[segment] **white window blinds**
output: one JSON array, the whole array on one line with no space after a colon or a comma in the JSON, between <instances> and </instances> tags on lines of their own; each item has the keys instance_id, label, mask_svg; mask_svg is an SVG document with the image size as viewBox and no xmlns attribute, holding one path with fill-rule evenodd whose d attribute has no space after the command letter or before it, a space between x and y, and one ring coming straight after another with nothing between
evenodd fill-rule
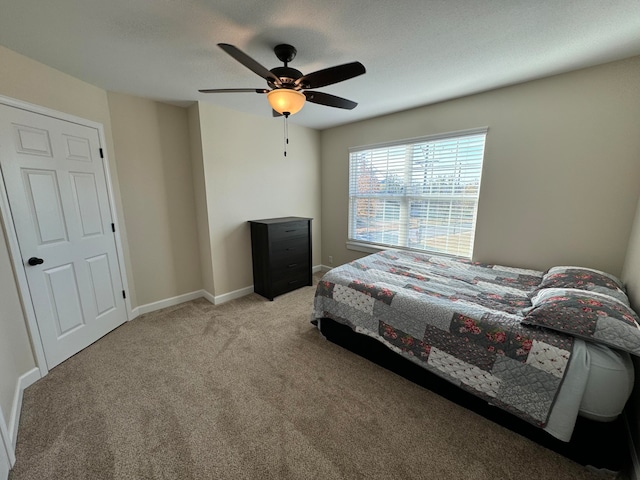
<instances>
[{"instance_id":1,"label":"white window blinds","mask_svg":"<svg viewBox=\"0 0 640 480\"><path fill-rule=\"evenodd\" d=\"M485 140L487 128L478 129L377 145L350 149L349 216L349 238L351 242L421 250L470 258L472 253Z\"/></svg>"}]
</instances>

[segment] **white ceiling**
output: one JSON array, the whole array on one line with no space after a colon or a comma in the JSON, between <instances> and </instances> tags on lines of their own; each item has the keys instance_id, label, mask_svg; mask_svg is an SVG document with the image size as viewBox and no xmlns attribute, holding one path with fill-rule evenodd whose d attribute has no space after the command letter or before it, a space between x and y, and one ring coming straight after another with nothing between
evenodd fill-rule
<instances>
[{"instance_id":1,"label":"white ceiling","mask_svg":"<svg viewBox=\"0 0 640 480\"><path fill-rule=\"evenodd\" d=\"M199 100L271 118L266 96L249 93L223 94L199 94L198 88L266 88L266 82L218 48L217 43L232 43L269 69L281 65L271 50L278 43L294 44L299 54L290 65L303 73L358 60L368 69L365 75L317 90L354 100L360 104L352 112L308 103L301 112L290 118L293 123L320 129L640 54L640 0L256 0L0 0L0 43L6 47L107 90L127 93L183 105Z\"/></svg>"}]
</instances>

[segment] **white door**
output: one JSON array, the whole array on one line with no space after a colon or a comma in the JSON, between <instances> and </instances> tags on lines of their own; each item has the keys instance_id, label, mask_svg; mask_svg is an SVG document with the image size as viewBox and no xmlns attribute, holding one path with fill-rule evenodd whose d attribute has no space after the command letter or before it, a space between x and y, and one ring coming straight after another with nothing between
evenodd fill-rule
<instances>
[{"instance_id":1,"label":"white door","mask_svg":"<svg viewBox=\"0 0 640 480\"><path fill-rule=\"evenodd\" d=\"M112 217L98 131L94 128L0 104L0 162L31 296L48 367L52 368L92 343L125 321L127 317L112 225Z\"/></svg>"}]
</instances>

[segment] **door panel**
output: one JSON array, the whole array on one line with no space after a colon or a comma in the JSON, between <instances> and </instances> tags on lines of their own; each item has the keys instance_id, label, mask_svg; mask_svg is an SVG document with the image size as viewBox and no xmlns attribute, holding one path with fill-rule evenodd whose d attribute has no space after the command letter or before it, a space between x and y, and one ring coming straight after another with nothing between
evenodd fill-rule
<instances>
[{"instance_id":1,"label":"door panel","mask_svg":"<svg viewBox=\"0 0 640 480\"><path fill-rule=\"evenodd\" d=\"M96 305L97 315L100 316L116 308L115 296L112 288L113 280L107 255L103 254L86 260L90 271L92 292Z\"/></svg>"},{"instance_id":2,"label":"door panel","mask_svg":"<svg viewBox=\"0 0 640 480\"><path fill-rule=\"evenodd\" d=\"M72 187L74 195L74 201L77 207L84 237L103 234L100 207L96 187L95 179L93 174L79 173L71 173L72 183Z\"/></svg>"},{"instance_id":3,"label":"door panel","mask_svg":"<svg viewBox=\"0 0 640 480\"><path fill-rule=\"evenodd\" d=\"M67 152L67 159L72 160L90 162L92 161L91 154L91 148L88 139L84 138L74 137L67 135L62 135L66 142Z\"/></svg>"},{"instance_id":4,"label":"door panel","mask_svg":"<svg viewBox=\"0 0 640 480\"><path fill-rule=\"evenodd\" d=\"M48 131L22 125L13 124L14 130L17 141L16 149L19 153L39 155L50 157L52 157L51 143L49 137Z\"/></svg>"},{"instance_id":5,"label":"door panel","mask_svg":"<svg viewBox=\"0 0 640 480\"><path fill-rule=\"evenodd\" d=\"M122 279L116 251L104 164L100 156L99 134L95 128L25 111L17 108L0 105L0 161L28 284L48 367L53 367L126 321L126 308L122 294ZM30 257L42 258L44 263L32 266L27 262Z\"/></svg>"},{"instance_id":6,"label":"door panel","mask_svg":"<svg viewBox=\"0 0 640 480\"><path fill-rule=\"evenodd\" d=\"M49 296L49 302L52 308L52 312L57 325L57 338L61 337L77 327L84 325L84 318L81 307L79 290L73 263L42 271L45 275Z\"/></svg>"},{"instance_id":7,"label":"door panel","mask_svg":"<svg viewBox=\"0 0 640 480\"><path fill-rule=\"evenodd\" d=\"M59 194L59 190L55 171L23 169L22 172L27 199L31 212L31 217L34 221L38 244L43 244L67 240L66 227Z\"/></svg>"}]
</instances>

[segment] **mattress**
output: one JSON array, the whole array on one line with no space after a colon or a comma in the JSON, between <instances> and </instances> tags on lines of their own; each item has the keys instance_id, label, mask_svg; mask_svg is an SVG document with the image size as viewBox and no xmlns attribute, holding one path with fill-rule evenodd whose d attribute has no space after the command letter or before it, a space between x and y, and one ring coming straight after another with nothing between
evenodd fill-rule
<instances>
[{"instance_id":1,"label":"mattress","mask_svg":"<svg viewBox=\"0 0 640 480\"><path fill-rule=\"evenodd\" d=\"M544 430L562 441L569 441L578 415L592 420L604 422L615 420L622 412L634 384L634 370L630 354L618 351L605 346L576 339L567 376L561 388Z\"/></svg>"}]
</instances>

